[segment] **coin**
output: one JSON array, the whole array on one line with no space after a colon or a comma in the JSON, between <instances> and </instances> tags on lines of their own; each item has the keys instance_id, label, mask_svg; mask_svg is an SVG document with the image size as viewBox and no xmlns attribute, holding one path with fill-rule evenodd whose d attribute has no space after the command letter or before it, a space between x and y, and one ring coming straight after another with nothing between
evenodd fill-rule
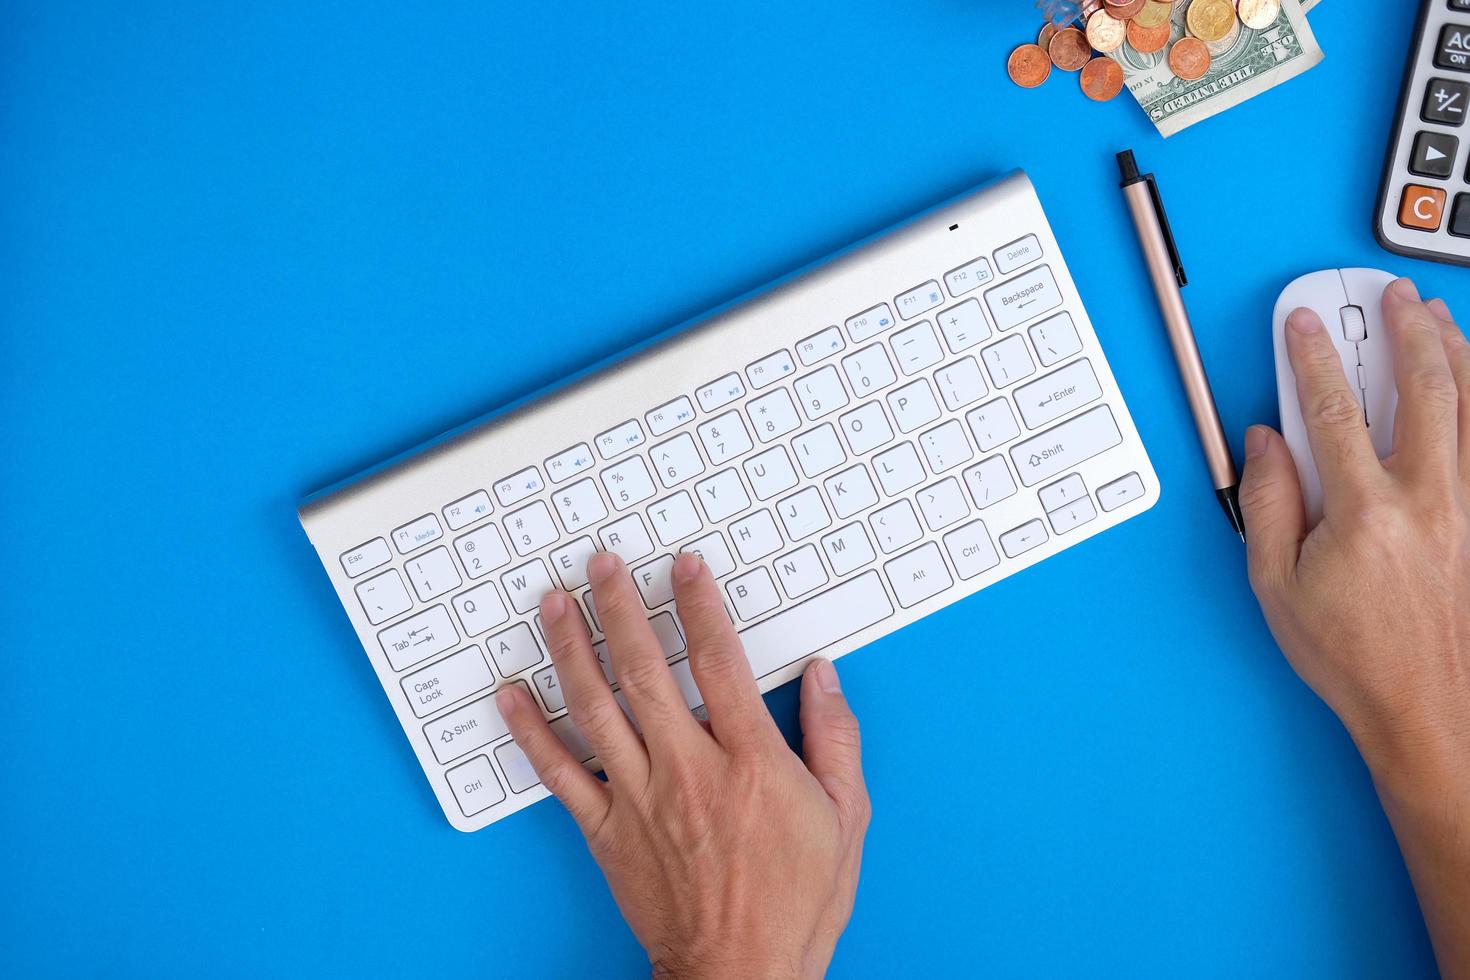
<instances>
[{"instance_id":1,"label":"coin","mask_svg":"<svg viewBox=\"0 0 1470 980\"><path fill-rule=\"evenodd\" d=\"M1075 28L1067 28L1057 33L1049 45L1048 52L1056 67L1065 71L1078 71L1085 65L1091 56L1091 47L1082 31Z\"/></svg>"},{"instance_id":2,"label":"coin","mask_svg":"<svg viewBox=\"0 0 1470 980\"><path fill-rule=\"evenodd\" d=\"M1218 41L1226 37L1236 21L1236 10L1231 0L1192 0L1186 16L1186 23L1190 34L1204 41Z\"/></svg>"},{"instance_id":3,"label":"coin","mask_svg":"<svg viewBox=\"0 0 1470 980\"><path fill-rule=\"evenodd\" d=\"M1038 37L1037 44L1044 50L1049 50L1050 42L1060 29L1057 25L1049 22L1042 29Z\"/></svg>"},{"instance_id":4,"label":"coin","mask_svg":"<svg viewBox=\"0 0 1470 980\"><path fill-rule=\"evenodd\" d=\"M1016 48L1008 59L1007 70L1010 77L1017 85L1027 88L1033 88L1042 84L1050 74L1052 64L1045 50L1035 44L1025 44Z\"/></svg>"},{"instance_id":5,"label":"coin","mask_svg":"<svg viewBox=\"0 0 1470 980\"><path fill-rule=\"evenodd\" d=\"M1122 67L1113 59L1106 57L1092 58L1081 71L1080 80L1083 92L1090 99L1101 102L1110 100L1119 94L1124 85L1125 77Z\"/></svg>"},{"instance_id":6,"label":"coin","mask_svg":"<svg viewBox=\"0 0 1470 980\"><path fill-rule=\"evenodd\" d=\"M1205 43L1197 38L1185 37L1175 42L1171 48L1168 57L1169 65L1174 74L1182 80L1191 81L1200 79L1208 72L1211 62L1211 56Z\"/></svg>"},{"instance_id":7,"label":"coin","mask_svg":"<svg viewBox=\"0 0 1470 980\"><path fill-rule=\"evenodd\" d=\"M1207 41L1206 45L1209 50L1213 60L1223 55L1231 49L1240 38L1244 29L1238 20L1232 24L1230 30L1225 37L1217 41Z\"/></svg>"},{"instance_id":8,"label":"coin","mask_svg":"<svg viewBox=\"0 0 1470 980\"><path fill-rule=\"evenodd\" d=\"M1104 53L1113 51L1120 47L1126 38L1126 31L1124 22L1115 18L1104 10L1099 10L1087 21L1086 38L1093 48Z\"/></svg>"},{"instance_id":9,"label":"coin","mask_svg":"<svg viewBox=\"0 0 1470 980\"><path fill-rule=\"evenodd\" d=\"M1134 50L1142 54L1151 54L1163 50L1172 38L1172 24L1167 21L1151 28L1142 25L1137 18L1128 23L1126 30L1128 42Z\"/></svg>"},{"instance_id":10,"label":"coin","mask_svg":"<svg viewBox=\"0 0 1470 980\"><path fill-rule=\"evenodd\" d=\"M1237 11L1239 18L1246 27L1259 30L1269 27L1279 18L1281 11L1281 0L1239 0Z\"/></svg>"},{"instance_id":11,"label":"coin","mask_svg":"<svg viewBox=\"0 0 1470 980\"><path fill-rule=\"evenodd\" d=\"M1170 0L1148 0L1145 6L1133 20L1143 28L1153 28L1170 21L1173 7Z\"/></svg>"},{"instance_id":12,"label":"coin","mask_svg":"<svg viewBox=\"0 0 1470 980\"><path fill-rule=\"evenodd\" d=\"M1114 18L1122 20L1131 20L1144 8L1148 0L1104 0L1106 9Z\"/></svg>"}]
</instances>

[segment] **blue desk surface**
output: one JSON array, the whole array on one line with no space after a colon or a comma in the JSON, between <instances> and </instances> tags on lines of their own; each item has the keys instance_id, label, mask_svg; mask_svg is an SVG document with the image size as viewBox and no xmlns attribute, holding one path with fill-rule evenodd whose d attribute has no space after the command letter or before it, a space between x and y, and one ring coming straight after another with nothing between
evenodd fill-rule
<instances>
[{"instance_id":1,"label":"blue desk surface","mask_svg":"<svg viewBox=\"0 0 1470 980\"><path fill-rule=\"evenodd\" d=\"M1223 415L1237 443L1247 422L1276 418L1267 317L1280 286L1300 272L1356 263L1402 271L1467 311L1465 272L1391 257L1374 246L1369 221L1411 18L1387 13L1362 32L1353 0L1326 0L1312 19L1328 60L1299 81L1164 143L1127 97L1095 107L1061 74L1036 92L1010 86L1004 56L1036 28L1028 2L717 4L91 4L45 0L0 9L3 525L9 568L0 597L6 681L0 817L0 973L638 976L644 962L566 815L548 803L471 837L445 824L294 516L302 495L1018 164L1036 181L1163 481L1164 501L1148 515L844 660L845 687L863 721L875 813L857 906L832 975L1424 976L1434 969L1413 894L1364 768L1333 716L1293 677L1262 623L1209 487L1115 181L1111 153L1130 144L1161 178L1193 283L1189 291ZM795 690L768 699L790 728Z\"/></svg>"}]
</instances>

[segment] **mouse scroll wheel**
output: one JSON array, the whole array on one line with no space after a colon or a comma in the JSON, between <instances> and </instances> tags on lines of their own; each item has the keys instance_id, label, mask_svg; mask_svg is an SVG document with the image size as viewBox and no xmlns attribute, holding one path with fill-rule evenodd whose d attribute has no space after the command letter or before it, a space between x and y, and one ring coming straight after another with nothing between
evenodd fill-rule
<instances>
[{"instance_id":1,"label":"mouse scroll wheel","mask_svg":"<svg viewBox=\"0 0 1470 980\"><path fill-rule=\"evenodd\" d=\"M1347 341L1358 344L1366 339L1366 323L1362 308L1355 306L1344 306L1340 312L1344 336Z\"/></svg>"}]
</instances>

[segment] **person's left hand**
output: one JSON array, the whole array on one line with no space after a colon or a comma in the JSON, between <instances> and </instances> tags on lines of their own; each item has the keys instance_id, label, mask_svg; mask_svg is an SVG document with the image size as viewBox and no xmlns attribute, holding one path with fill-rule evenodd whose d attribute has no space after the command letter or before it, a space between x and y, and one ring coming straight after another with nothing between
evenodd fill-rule
<instances>
[{"instance_id":1,"label":"person's left hand","mask_svg":"<svg viewBox=\"0 0 1470 980\"><path fill-rule=\"evenodd\" d=\"M605 784L583 768L558 739L527 692L515 684L496 694L500 712L546 788L558 797L576 820L628 923L649 956L656 977L821 977L851 912L870 809L861 769L859 730L828 660L813 661L803 677L800 706L806 763L790 751L763 701L714 579L698 555L680 554L672 573L679 617L686 631L693 676L707 704L708 727L693 717L665 661L637 589L618 557L601 552L587 564L597 611L608 640L613 670L633 717L621 710L597 660L585 624L570 596L553 592L542 601L541 617L571 717L606 769Z\"/></svg>"}]
</instances>

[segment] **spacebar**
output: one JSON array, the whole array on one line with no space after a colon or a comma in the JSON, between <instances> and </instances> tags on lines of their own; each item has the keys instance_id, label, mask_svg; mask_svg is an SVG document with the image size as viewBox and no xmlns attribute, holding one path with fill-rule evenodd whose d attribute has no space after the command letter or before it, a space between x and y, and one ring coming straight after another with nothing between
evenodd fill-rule
<instances>
[{"instance_id":1,"label":"spacebar","mask_svg":"<svg viewBox=\"0 0 1470 980\"><path fill-rule=\"evenodd\" d=\"M876 571L870 571L740 632L747 656L758 679L779 669L809 656L890 616L893 608Z\"/></svg>"}]
</instances>

